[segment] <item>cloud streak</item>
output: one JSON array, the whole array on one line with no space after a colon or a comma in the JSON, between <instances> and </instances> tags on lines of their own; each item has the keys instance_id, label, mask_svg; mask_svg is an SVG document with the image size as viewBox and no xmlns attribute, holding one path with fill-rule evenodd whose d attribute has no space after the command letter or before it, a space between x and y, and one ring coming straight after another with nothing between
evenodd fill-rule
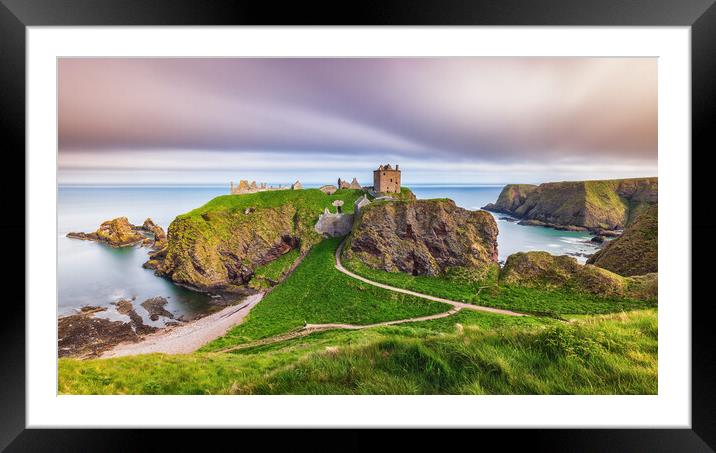
<instances>
[{"instance_id":1,"label":"cloud streak","mask_svg":"<svg viewBox=\"0 0 716 453\"><path fill-rule=\"evenodd\" d=\"M454 58L252 59L61 59L59 63L59 133L60 169L78 174L99 169L109 171L152 166L158 170L212 169L267 170L278 162L299 169L305 167L357 170L389 158L413 163L414 168L429 166L442 173L458 168L495 165L505 169L528 165L612 166L617 171L628 167L656 169L657 153L657 66L654 58Z\"/></svg>"}]
</instances>

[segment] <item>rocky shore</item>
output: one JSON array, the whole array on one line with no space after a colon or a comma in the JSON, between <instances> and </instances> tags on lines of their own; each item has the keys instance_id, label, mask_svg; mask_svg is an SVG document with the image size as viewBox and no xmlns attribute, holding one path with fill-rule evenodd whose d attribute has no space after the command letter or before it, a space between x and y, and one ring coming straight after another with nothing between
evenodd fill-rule
<instances>
[{"instance_id":1,"label":"rocky shore","mask_svg":"<svg viewBox=\"0 0 716 453\"><path fill-rule=\"evenodd\" d=\"M95 315L108 311L108 307L88 306L83 307L73 314L58 318L58 351L59 357L66 357L89 358L98 357L106 351L121 343L134 343L142 340L144 336L176 326L186 324L180 320L174 320L174 314L166 310L167 300L162 297L154 297L144 301L139 305L147 311L152 321L156 321L161 317L166 318L165 327L155 327L146 324L141 315L136 311L133 300L127 299L121 299L111 304L118 314L127 317L128 321L110 319Z\"/></svg>"},{"instance_id":2,"label":"rocky shore","mask_svg":"<svg viewBox=\"0 0 716 453\"><path fill-rule=\"evenodd\" d=\"M106 350L122 342L134 342L139 340L142 335L154 332L157 328L145 325L140 315L132 307L128 309L122 300L124 313L130 318L130 322L117 321L95 316L95 314L108 310L107 308L99 307L82 307L78 313L58 318L58 357L75 357L88 358L97 357Z\"/></svg>"}]
</instances>

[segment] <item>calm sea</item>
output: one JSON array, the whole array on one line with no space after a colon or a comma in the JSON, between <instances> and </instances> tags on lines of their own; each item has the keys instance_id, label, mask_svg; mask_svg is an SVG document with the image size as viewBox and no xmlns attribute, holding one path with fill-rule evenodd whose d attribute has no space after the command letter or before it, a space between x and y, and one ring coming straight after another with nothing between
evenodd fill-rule
<instances>
[{"instance_id":1,"label":"calm sea","mask_svg":"<svg viewBox=\"0 0 716 453\"><path fill-rule=\"evenodd\" d=\"M209 296L196 293L175 285L165 279L154 276L153 272L141 267L146 260L149 249L137 247L116 249L92 242L69 239L64 236L71 231L94 231L103 220L125 215L131 223L140 224L149 216L166 230L175 216L200 206L215 197L227 193L227 186L184 187L95 187L61 186L58 192L58 315L68 314L85 305L109 306L110 302L123 298L136 298L135 307L147 324L159 326L163 320L152 322L139 304L143 300L157 296L164 296L169 302L166 308L177 316L188 318L207 311L212 307ZM597 248L589 242L591 235L579 232L568 232L539 227L524 226L498 219L504 215L495 214L499 228L498 249L500 261L517 251L544 250L557 255L571 253L593 253ZM460 206L470 209L477 209L496 200L501 190L501 186L484 186L412 185L412 189L418 198L451 198ZM125 318L111 309L100 316L121 319ZM586 258L576 257L582 263Z\"/></svg>"}]
</instances>

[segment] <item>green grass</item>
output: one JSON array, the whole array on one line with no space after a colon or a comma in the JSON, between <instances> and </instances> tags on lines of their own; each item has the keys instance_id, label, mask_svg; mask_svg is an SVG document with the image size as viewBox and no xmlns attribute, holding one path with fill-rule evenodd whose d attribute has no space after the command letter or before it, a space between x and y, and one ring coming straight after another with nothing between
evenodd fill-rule
<instances>
[{"instance_id":1,"label":"green grass","mask_svg":"<svg viewBox=\"0 0 716 453\"><path fill-rule=\"evenodd\" d=\"M330 323L335 322L359 324L369 324L383 321L423 316L448 311L450 306L388 291L366 284L349 277L335 269L334 253L342 238L331 238L323 241L314 247L290 276L267 295L251 312L244 322L231 330L225 336L206 345L202 350L210 351L278 334L301 327L306 323Z\"/></svg>"},{"instance_id":2,"label":"green grass","mask_svg":"<svg viewBox=\"0 0 716 453\"><path fill-rule=\"evenodd\" d=\"M512 318L491 314L466 312L444 319L357 331L329 331L267 347L227 354L208 353L168 356L159 354L95 360L60 359L59 364L59 393L68 394L656 394L658 390L657 367L657 310L642 310L626 313L585 317L569 323L533 318Z\"/></svg>"},{"instance_id":3,"label":"green grass","mask_svg":"<svg viewBox=\"0 0 716 453\"><path fill-rule=\"evenodd\" d=\"M292 205L298 210L304 209L315 214L316 218L325 208L329 208L334 213L336 208L332 206L333 201L340 200L344 201L343 212L352 214L354 206L354 202L364 194L363 190L345 189L339 189L332 195L328 195L317 189L305 189L301 190L287 190L267 191L250 194L218 196L204 205L178 217L196 217L208 213L226 210L230 211L243 210L247 208L276 208L285 205Z\"/></svg>"},{"instance_id":4,"label":"green grass","mask_svg":"<svg viewBox=\"0 0 716 453\"><path fill-rule=\"evenodd\" d=\"M482 293L486 289L481 287L496 285L499 274L499 265L486 270L483 275L463 275L460 269L454 269L447 272L445 276L438 277L428 276L415 276L402 272L389 272L372 268L364 264L358 259L347 259L343 258L341 263L348 269L357 274L375 281L397 287L415 291L456 301L473 302L480 300L477 296L478 292Z\"/></svg>"},{"instance_id":5,"label":"green grass","mask_svg":"<svg viewBox=\"0 0 716 453\"><path fill-rule=\"evenodd\" d=\"M427 276L413 276L406 273L385 271L373 269L356 260L343 260L344 266L357 274L378 282L439 297L486 306L542 315L557 316L568 314L600 314L656 307L657 301L642 301L612 297L603 297L588 293L571 291L563 289L544 289L505 285L497 286L498 269L491 269L481 278L467 278L463 275Z\"/></svg>"},{"instance_id":6,"label":"green grass","mask_svg":"<svg viewBox=\"0 0 716 453\"><path fill-rule=\"evenodd\" d=\"M291 266L298 258L300 254L299 249L293 249L276 259L264 265L259 267L254 270L254 276L249 284L252 288L257 289L267 288L280 281Z\"/></svg>"},{"instance_id":7,"label":"green grass","mask_svg":"<svg viewBox=\"0 0 716 453\"><path fill-rule=\"evenodd\" d=\"M486 293L476 300L476 303L497 308L503 308L528 313L560 316L570 314L603 314L657 307L657 300L633 300L614 297L603 297L587 293L581 293L559 289L540 289L517 286L501 286L495 291Z\"/></svg>"}]
</instances>

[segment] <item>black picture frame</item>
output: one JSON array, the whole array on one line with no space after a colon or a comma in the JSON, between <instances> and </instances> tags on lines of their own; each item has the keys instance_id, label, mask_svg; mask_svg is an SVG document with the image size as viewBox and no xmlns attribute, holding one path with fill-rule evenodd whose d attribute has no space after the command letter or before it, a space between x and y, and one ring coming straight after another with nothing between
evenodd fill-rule
<instances>
[{"instance_id":1,"label":"black picture frame","mask_svg":"<svg viewBox=\"0 0 716 453\"><path fill-rule=\"evenodd\" d=\"M709 180L710 165L697 165L713 147L711 107L716 101L716 7L713 0L514 0L486 1L436 0L417 3L412 1L367 1L325 5L317 3L287 2L278 5L271 2L177 0L0 0L0 122L4 131L2 145L4 166L13 184L4 177L7 187L25 187L24 162L25 136L25 78L26 26L247 25L459 25L506 26L512 25L551 26L687 26L691 28L692 102L692 207L707 206L710 192L703 184ZM696 298L697 289L709 281L710 266L698 266L699 255L692 252L692 429L519 430L509 434L508 446L522 441L532 449L583 451L714 451L716 447L716 342L708 313L713 297ZM45 430L25 428L25 322L24 293L4 301L4 326L0 328L0 343L3 347L0 387L0 447L13 451L131 451L161 445L165 450L173 442L185 442L185 437L141 430L131 433L115 430ZM25 233L25 198L17 197L17 188L6 204L12 215L0 216L0 230L6 240L8 253L13 256L14 280L19 282L26 268L17 264L25 251L17 238L31 239ZM712 238L716 228L716 215L707 209L689 220L693 237ZM371 448L366 436L353 433L341 437L352 448ZM505 442L505 433L498 430L483 430L479 435L481 443ZM308 442L311 435L291 433L290 438L296 443ZM405 436L397 436L382 443L384 447L404 442ZM688 305L691 301L669 301ZM269 436L280 440L288 436Z\"/></svg>"}]
</instances>

